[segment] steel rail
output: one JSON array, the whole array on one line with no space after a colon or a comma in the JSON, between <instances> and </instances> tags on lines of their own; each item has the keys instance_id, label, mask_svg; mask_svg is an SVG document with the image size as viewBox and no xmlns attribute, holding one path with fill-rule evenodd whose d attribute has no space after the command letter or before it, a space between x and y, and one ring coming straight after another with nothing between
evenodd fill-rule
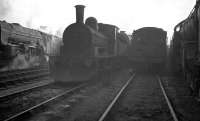
<instances>
[{"instance_id":1,"label":"steel rail","mask_svg":"<svg viewBox=\"0 0 200 121\"><path fill-rule=\"evenodd\" d=\"M43 76L48 76L49 74L49 72L45 72L41 73L38 73L33 75L32 73L32 75L28 74L27 75L25 74L22 76L18 76L14 78L9 78L5 79L2 81L0 81L0 84L12 82L19 81L17 80L21 80L25 79L23 80L28 79L35 78ZM18 82L16 82L16 83L17 83Z\"/></svg>"},{"instance_id":2,"label":"steel rail","mask_svg":"<svg viewBox=\"0 0 200 121\"><path fill-rule=\"evenodd\" d=\"M35 83L28 84L23 86L19 86L17 87L4 90L1 90L0 93L0 99L5 97L20 93L34 89L48 85L54 82L55 81L51 79L47 79L43 78L45 79L35 79L39 81L39 80L43 80L42 81ZM33 81L35 81L34 79Z\"/></svg>"},{"instance_id":3,"label":"steel rail","mask_svg":"<svg viewBox=\"0 0 200 121\"><path fill-rule=\"evenodd\" d=\"M157 78L159 82L160 87L164 96L167 103L169 109L174 121L179 121L177 117L174 109L167 95L161 80L159 76L157 76Z\"/></svg>"},{"instance_id":4,"label":"steel rail","mask_svg":"<svg viewBox=\"0 0 200 121\"><path fill-rule=\"evenodd\" d=\"M134 73L128 80L126 83L117 94L110 104L108 106L105 111L100 117L98 121L104 121L104 120L112 108L119 98L120 96L126 88L128 86L135 75Z\"/></svg>"},{"instance_id":5,"label":"steel rail","mask_svg":"<svg viewBox=\"0 0 200 121\"><path fill-rule=\"evenodd\" d=\"M59 98L67 94L72 92L85 86L87 84L82 84L80 85L75 87L69 90L67 90L64 92L58 95L51 98L36 105L26 110L16 114L4 120L5 121L9 121L13 120L22 115L35 109L41 106L51 102L54 101L54 100Z\"/></svg>"},{"instance_id":6,"label":"steel rail","mask_svg":"<svg viewBox=\"0 0 200 121\"><path fill-rule=\"evenodd\" d=\"M7 71L0 71L0 77L3 77L9 75L9 76L12 75L21 74L25 73L34 72L40 70L48 70L49 67L41 67L43 66L39 67L40 66L36 67L32 67L24 69L11 70Z\"/></svg>"}]
</instances>

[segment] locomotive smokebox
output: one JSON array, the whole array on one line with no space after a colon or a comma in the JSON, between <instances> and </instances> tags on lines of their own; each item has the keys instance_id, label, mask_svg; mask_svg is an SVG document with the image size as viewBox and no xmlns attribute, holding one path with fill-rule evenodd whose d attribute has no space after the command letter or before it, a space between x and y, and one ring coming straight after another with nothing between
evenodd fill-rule
<instances>
[{"instance_id":1,"label":"locomotive smokebox","mask_svg":"<svg viewBox=\"0 0 200 121\"><path fill-rule=\"evenodd\" d=\"M83 23L84 15L84 10L85 6L83 5L77 5L75 6L76 10L76 23Z\"/></svg>"}]
</instances>

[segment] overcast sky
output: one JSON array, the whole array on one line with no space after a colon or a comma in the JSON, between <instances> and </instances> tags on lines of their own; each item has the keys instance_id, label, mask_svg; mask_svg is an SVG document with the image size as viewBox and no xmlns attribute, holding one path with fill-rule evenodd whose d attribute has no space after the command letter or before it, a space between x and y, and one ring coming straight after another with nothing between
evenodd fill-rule
<instances>
[{"instance_id":1,"label":"overcast sky","mask_svg":"<svg viewBox=\"0 0 200 121\"><path fill-rule=\"evenodd\" d=\"M147 26L153 26L162 28L170 33L172 33L174 26L179 22L187 17L195 4L196 0L0 0L0 20L5 20L9 22L13 22L17 23L17 22L24 26L33 28L37 29L41 26L48 26L48 32L54 33L58 30L62 30L71 23L75 22L75 10L74 6L77 4L82 4L86 5L85 12L85 18L92 16L96 17L99 22L117 25L121 30L125 30L129 33L136 29Z\"/></svg>"}]
</instances>

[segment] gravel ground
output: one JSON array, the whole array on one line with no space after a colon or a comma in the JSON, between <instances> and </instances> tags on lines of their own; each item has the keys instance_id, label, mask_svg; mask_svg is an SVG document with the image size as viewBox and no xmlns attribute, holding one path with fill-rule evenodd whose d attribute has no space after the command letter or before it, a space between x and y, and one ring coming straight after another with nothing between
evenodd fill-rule
<instances>
[{"instance_id":1,"label":"gravel ground","mask_svg":"<svg viewBox=\"0 0 200 121\"><path fill-rule=\"evenodd\" d=\"M117 93L121 87L130 77L130 73L126 70L122 70L113 73L112 79L109 83L105 81L100 81L95 84L91 85L68 97L59 101L59 103L51 104L45 107L45 109L39 113L32 112L34 116L30 118L29 121L91 121L96 121ZM158 83L157 79L151 75L143 74L135 76L134 80L128 88L126 93L120 100L114 108L109 117L108 121L171 121L172 119ZM183 121L200 121L200 104L191 97L186 83L184 83L183 79L175 77L171 77L163 77L165 86L167 90L167 92L175 107L179 117ZM48 97L48 95L54 95L59 90L50 90L45 93L44 91L44 98ZM13 98L13 103L19 103L22 99L24 100L22 104L26 104L27 97L22 98L22 96L20 99L16 98L15 101ZM40 96L40 92L31 95L37 99L38 94ZM6 105L0 102L0 109L5 109L1 107ZM5 101L8 106L11 103ZM0 110L1 113L6 110ZM67 85L63 85L64 88Z\"/></svg>"},{"instance_id":2,"label":"gravel ground","mask_svg":"<svg viewBox=\"0 0 200 121\"><path fill-rule=\"evenodd\" d=\"M151 75L136 75L136 76L133 80L133 81L129 86L120 99L109 114L108 119L107 117L106 121L169 121L173 120L170 114L166 103L163 95L159 86L159 84L156 78Z\"/></svg>"},{"instance_id":3,"label":"gravel ground","mask_svg":"<svg viewBox=\"0 0 200 121\"><path fill-rule=\"evenodd\" d=\"M110 103L117 93L130 77L130 75L127 70L122 70L124 71L121 71L114 73L114 75L110 84L108 85L103 85L100 90L94 93L87 98L88 99L84 101L79 105L74 108L73 109L69 118L67 116L68 121L94 121L98 119L98 118L106 108L108 105Z\"/></svg>"},{"instance_id":4,"label":"gravel ground","mask_svg":"<svg viewBox=\"0 0 200 121\"><path fill-rule=\"evenodd\" d=\"M179 118L183 121L200 121L200 102L197 102L190 94L189 88L187 84L184 80L183 78L173 76L169 77L163 77L164 83L169 96L172 102L175 107Z\"/></svg>"},{"instance_id":5,"label":"gravel ground","mask_svg":"<svg viewBox=\"0 0 200 121\"><path fill-rule=\"evenodd\" d=\"M29 120L30 121L67 121L93 121L97 119L103 111L119 90L123 84L127 81L130 76L130 75L127 70L123 70L112 74L112 81L108 83L109 82L103 81L98 81L101 83L97 83L93 85L91 85L83 89L79 92L74 94L71 96L64 99L58 103L57 104L49 105L48 109L36 115Z\"/></svg>"},{"instance_id":6,"label":"gravel ground","mask_svg":"<svg viewBox=\"0 0 200 121\"><path fill-rule=\"evenodd\" d=\"M22 111L39 103L56 95L62 92L67 88L65 86L64 88L61 84L57 84L53 83L55 84L50 84L50 85L35 89L34 89L30 91L32 92L28 91L22 94L17 94L9 97L5 99L6 98L1 99L0 108L0 119L4 119L9 117L18 112Z\"/></svg>"}]
</instances>

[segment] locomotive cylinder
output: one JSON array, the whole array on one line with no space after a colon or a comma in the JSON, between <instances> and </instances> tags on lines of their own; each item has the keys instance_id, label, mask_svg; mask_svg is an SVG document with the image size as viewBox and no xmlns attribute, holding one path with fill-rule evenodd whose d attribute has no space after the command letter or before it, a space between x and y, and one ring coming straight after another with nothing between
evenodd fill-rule
<instances>
[{"instance_id":1,"label":"locomotive cylinder","mask_svg":"<svg viewBox=\"0 0 200 121\"><path fill-rule=\"evenodd\" d=\"M76 10L76 23L83 23L84 17L84 10L85 6L83 5L77 5L75 6Z\"/></svg>"}]
</instances>

